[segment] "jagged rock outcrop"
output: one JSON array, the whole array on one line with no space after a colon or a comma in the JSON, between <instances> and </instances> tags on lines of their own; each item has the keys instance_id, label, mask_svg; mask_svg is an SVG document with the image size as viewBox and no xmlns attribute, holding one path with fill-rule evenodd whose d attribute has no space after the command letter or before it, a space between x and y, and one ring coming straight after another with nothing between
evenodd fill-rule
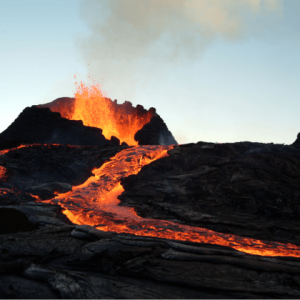
<instances>
[{"instance_id":1,"label":"jagged rock outcrop","mask_svg":"<svg viewBox=\"0 0 300 300\"><path fill-rule=\"evenodd\" d=\"M300 148L300 133L298 133L296 141L292 144L290 145L295 147L297 148Z\"/></svg>"},{"instance_id":2,"label":"jagged rock outcrop","mask_svg":"<svg viewBox=\"0 0 300 300\"><path fill-rule=\"evenodd\" d=\"M146 124L138 131L137 132L134 137L136 141L138 141L139 146L140 145L173 145L171 144L177 145L177 141L174 138L172 134L168 129L166 125L162 119L159 115L156 115L151 118L150 122Z\"/></svg>"},{"instance_id":3,"label":"jagged rock outcrop","mask_svg":"<svg viewBox=\"0 0 300 300\"><path fill-rule=\"evenodd\" d=\"M93 145L101 146L111 144L113 142L106 140L102 133L101 129L92 127L84 126L82 121L69 120L61 117L59 113L52 112L49 108L40 108L35 106L25 108L15 121L4 131L0 135L0 149L6 149L18 146L22 144L45 143L77 145Z\"/></svg>"}]
</instances>

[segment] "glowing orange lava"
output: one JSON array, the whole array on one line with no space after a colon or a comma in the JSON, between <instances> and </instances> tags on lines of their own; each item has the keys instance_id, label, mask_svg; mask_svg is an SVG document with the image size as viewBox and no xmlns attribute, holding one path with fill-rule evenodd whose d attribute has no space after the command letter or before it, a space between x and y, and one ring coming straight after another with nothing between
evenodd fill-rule
<instances>
[{"instance_id":1,"label":"glowing orange lava","mask_svg":"<svg viewBox=\"0 0 300 300\"><path fill-rule=\"evenodd\" d=\"M120 201L116 198L123 192L123 188L120 184L120 179L139 172L142 167L158 159L168 155L167 152L173 146L140 146L128 148L120 152L108 162L102 165L100 168L93 171L95 176L90 178L83 184L73 188L73 190L65 194L61 194L48 202L55 204L57 203L65 209L64 213L73 223L83 225L91 225L105 231L112 231L122 233L129 233L137 235L203 243L213 244L227 246L246 253L265 256L287 256L300 257L300 247L292 244L286 244L269 241L264 241L227 234L219 233L207 229L183 225L168 221L152 219L144 219L138 216L132 207L117 206Z\"/></svg>"},{"instance_id":2,"label":"glowing orange lava","mask_svg":"<svg viewBox=\"0 0 300 300\"><path fill-rule=\"evenodd\" d=\"M0 167L0 181L2 181L6 179L6 168L1 166Z\"/></svg>"},{"instance_id":3,"label":"glowing orange lava","mask_svg":"<svg viewBox=\"0 0 300 300\"><path fill-rule=\"evenodd\" d=\"M138 142L134 138L135 134L146 124L150 122L151 118L156 114L155 109L151 108L148 111L140 105L133 107L131 103L127 101L122 104L117 104L117 100L113 101L110 99L105 97L101 89L100 85L96 84L92 85L86 85L81 82L79 85L76 81L76 86L75 99L67 98L69 99L58 99L52 102L41 106L50 108L54 112L59 112L63 118L66 118L72 120L81 120L85 126L96 127L102 129L102 132L106 139L111 139L112 136L117 137L121 143L125 142L129 145L138 145Z\"/></svg>"},{"instance_id":4,"label":"glowing orange lava","mask_svg":"<svg viewBox=\"0 0 300 300\"><path fill-rule=\"evenodd\" d=\"M149 122L153 115L152 111L137 110L132 108L131 104L128 102L122 105L119 105L109 99L104 97L99 85L86 86L82 82L77 86L77 90L75 94L75 104L72 119L75 120L83 120L84 125L101 128L103 130L103 134L108 140L113 136L119 138L120 142L125 142L129 145L138 145L134 138L135 133L142 128L145 124Z\"/></svg>"}]
</instances>

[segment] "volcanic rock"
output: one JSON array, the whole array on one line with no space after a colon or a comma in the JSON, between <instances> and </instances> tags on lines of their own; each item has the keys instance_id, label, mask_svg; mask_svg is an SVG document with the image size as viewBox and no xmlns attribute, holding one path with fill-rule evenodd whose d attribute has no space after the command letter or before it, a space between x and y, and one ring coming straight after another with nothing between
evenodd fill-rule
<instances>
[{"instance_id":1,"label":"volcanic rock","mask_svg":"<svg viewBox=\"0 0 300 300\"><path fill-rule=\"evenodd\" d=\"M162 119L159 115L156 115L151 118L150 122L146 124L138 131L137 132L134 137L136 141L138 141L139 146L140 145L177 145L177 143L172 134L168 129L166 125Z\"/></svg>"},{"instance_id":2,"label":"volcanic rock","mask_svg":"<svg viewBox=\"0 0 300 300\"><path fill-rule=\"evenodd\" d=\"M29 231L33 230L38 229L38 226L31 223L29 221L25 214L21 212L18 210L11 208L0 208L0 234L14 233L22 231Z\"/></svg>"},{"instance_id":3,"label":"volcanic rock","mask_svg":"<svg viewBox=\"0 0 300 300\"><path fill-rule=\"evenodd\" d=\"M101 146L111 144L111 141L106 140L102 134L102 130L98 128L88 127L83 125L82 121L69 120L61 117L59 113L54 113L48 108L39 108L35 106L25 108L23 112L18 117L5 131L0 134L0 149L6 149L18 146L22 144L44 143L78 145L93 145Z\"/></svg>"},{"instance_id":4,"label":"volcanic rock","mask_svg":"<svg viewBox=\"0 0 300 300\"><path fill-rule=\"evenodd\" d=\"M300 133L298 133L296 141L291 145L295 147L297 148L300 148Z\"/></svg>"},{"instance_id":5,"label":"volcanic rock","mask_svg":"<svg viewBox=\"0 0 300 300\"><path fill-rule=\"evenodd\" d=\"M55 192L56 193L65 193L72 190L72 185L62 182L49 182L36 186L32 186L26 189L25 188L25 192L35 195L39 196L43 200L52 198Z\"/></svg>"},{"instance_id":6,"label":"volcanic rock","mask_svg":"<svg viewBox=\"0 0 300 300\"><path fill-rule=\"evenodd\" d=\"M94 168L98 168L128 146L100 146L31 145L1 152L0 159L1 174L0 189L0 298L65 298L174 298L222 299L233 298L291 298L300 299L300 257L271 257L247 254L224 246L167 239L135 235L98 230L92 226L72 224L62 212L61 207L39 199L48 199L82 183L90 177ZM300 245L299 201L300 159L300 149L292 146L244 142L231 144L200 143L176 146L168 152L169 156L159 159L146 166L137 174L123 179L122 184L125 190L121 196L121 204L133 207L140 216L161 219L227 233L232 233L240 237L251 237L260 239ZM166 225L160 230L169 230Z\"/></svg>"},{"instance_id":7,"label":"volcanic rock","mask_svg":"<svg viewBox=\"0 0 300 300\"><path fill-rule=\"evenodd\" d=\"M300 150L292 146L244 142L231 144L215 144L200 142L196 144L177 146L168 152L169 156L147 165L136 175L132 175L122 180L122 184L125 190L119 198L122 205L135 207L138 214L144 218L152 218L168 220L184 224L211 229L215 231L266 240L275 240L285 243L289 242L300 245L300 211L299 207L300 195Z\"/></svg>"},{"instance_id":8,"label":"volcanic rock","mask_svg":"<svg viewBox=\"0 0 300 300\"><path fill-rule=\"evenodd\" d=\"M225 251L216 246L205 246L201 244L194 246L198 254L189 253L189 246L181 242L172 242L163 239L140 237L123 234L101 235L101 230L97 239L91 240L78 238L71 236L75 226L64 226L48 227L30 232L22 232L0 236L1 261L0 266L0 298L14 297L23 299L28 292L24 287L31 283L31 298L46 298L50 295L54 298L132 298L242 298L299 298L300 294L299 280L300 266L299 262L277 259L262 258L249 255L239 255L239 252L229 249ZM181 250L175 250L179 246Z\"/></svg>"}]
</instances>

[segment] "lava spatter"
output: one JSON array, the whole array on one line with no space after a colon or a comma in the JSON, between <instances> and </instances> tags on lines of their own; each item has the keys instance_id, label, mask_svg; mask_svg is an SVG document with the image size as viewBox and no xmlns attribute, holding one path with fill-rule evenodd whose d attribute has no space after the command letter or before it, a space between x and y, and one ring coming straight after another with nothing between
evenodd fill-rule
<instances>
[{"instance_id":1,"label":"lava spatter","mask_svg":"<svg viewBox=\"0 0 300 300\"><path fill-rule=\"evenodd\" d=\"M102 129L102 132L106 139L111 139L112 136L117 137L120 141L120 143L124 142L130 145L138 145L138 142L134 138L135 134L146 124L150 122L151 118L156 115L155 110L153 109L146 110L140 105L133 107L129 100L122 104L118 104L116 100L114 101L104 96L102 91L100 85L96 84L92 85L86 85L82 83L76 83L75 99L73 99L69 105L63 105L51 103L47 106L54 112L59 112L61 116L70 120L81 120L85 126L96 127Z\"/></svg>"},{"instance_id":2,"label":"lava spatter","mask_svg":"<svg viewBox=\"0 0 300 300\"><path fill-rule=\"evenodd\" d=\"M300 257L300 247L292 244L286 244L270 241L265 242L259 240L215 232L207 229L184 225L162 220L150 219L144 219L138 216L132 207L117 206L120 202L117 197L123 192L123 188L120 183L120 179L139 172L142 167L160 158L168 156L167 152L173 146L136 146L124 150L120 152L108 162L93 171L95 176L88 179L84 184L74 187L72 191L62 194L48 202L55 204L59 204L65 209L64 213L73 223L83 225L91 225L104 231L112 231L122 233L129 233L144 236L212 244L226 246L250 254L266 256L287 256Z\"/></svg>"}]
</instances>

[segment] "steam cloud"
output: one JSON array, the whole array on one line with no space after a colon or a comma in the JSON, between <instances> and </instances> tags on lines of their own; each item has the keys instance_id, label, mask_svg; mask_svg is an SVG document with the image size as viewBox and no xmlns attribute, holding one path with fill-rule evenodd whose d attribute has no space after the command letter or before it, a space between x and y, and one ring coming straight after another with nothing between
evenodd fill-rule
<instances>
[{"instance_id":1,"label":"steam cloud","mask_svg":"<svg viewBox=\"0 0 300 300\"><path fill-rule=\"evenodd\" d=\"M146 75L147 66L153 67L152 63L158 65L162 62L166 65L184 59L194 59L199 57L207 45L216 38L220 37L229 41L242 38L249 27L247 20L252 19L259 15L274 13L280 13L283 8L282 0L82 0L81 5L82 17L91 31L91 36L81 41L80 46L84 59L89 65L89 73L94 77L120 83L124 85L132 85L139 79L133 75L138 71L139 77Z\"/></svg>"}]
</instances>

